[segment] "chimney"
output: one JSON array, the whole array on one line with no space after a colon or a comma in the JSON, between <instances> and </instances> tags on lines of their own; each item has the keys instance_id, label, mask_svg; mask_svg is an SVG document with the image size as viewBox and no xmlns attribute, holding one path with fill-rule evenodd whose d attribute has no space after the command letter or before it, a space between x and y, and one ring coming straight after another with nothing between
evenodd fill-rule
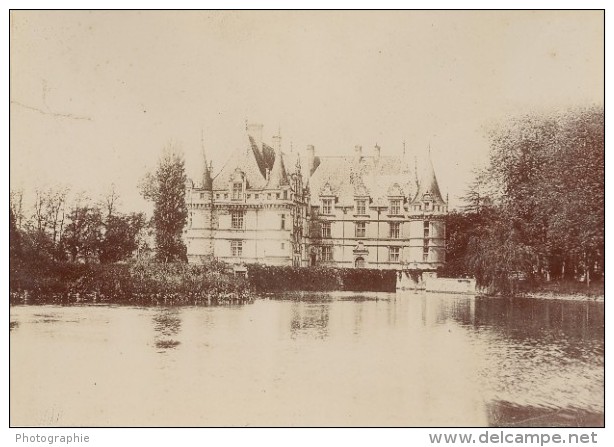
<instances>
[{"instance_id":1,"label":"chimney","mask_svg":"<svg viewBox=\"0 0 614 447\"><path fill-rule=\"evenodd\" d=\"M376 144L374 148L374 158L376 162L378 162L380 158L380 146Z\"/></svg>"},{"instance_id":2,"label":"chimney","mask_svg":"<svg viewBox=\"0 0 614 447\"><path fill-rule=\"evenodd\" d=\"M262 144L263 124L251 123L247 125L247 132L250 137L252 137L259 151L262 151Z\"/></svg>"},{"instance_id":3,"label":"chimney","mask_svg":"<svg viewBox=\"0 0 614 447\"><path fill-rule=\"evenodd\" d=\"M315 167L315 149L313 145L308 145L307 148L307 167L309 174L309 175L313 174Z\"/></svg>"},{"instance_id":4,"label":"chimney","mask_svg":"<svg viewBox=\"0 0 614 447\"><path fill-rule=\"evenodd\" d=\"M354 156L355 162L359 163L362 157L362 146L358 145L356 145L354 151Z\"/></svg>"},{"instance_id":5,"label":"chimney","mask_svg":"<svg viewBox=\"0 0 614 447\"><path fill-rule=\"evenodd\" d=\"M268 182L270 178L270 169L268 168L266 168L266 181Z\"/></svg>"}]
</instances>

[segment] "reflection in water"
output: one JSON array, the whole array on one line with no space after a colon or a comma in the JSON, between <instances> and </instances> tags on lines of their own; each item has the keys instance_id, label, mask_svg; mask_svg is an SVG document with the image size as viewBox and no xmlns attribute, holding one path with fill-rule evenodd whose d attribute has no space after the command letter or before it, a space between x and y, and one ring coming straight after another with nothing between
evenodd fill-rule
<instances>
[{"instance_id":1,"label":"reflection in water","mask_svg":"<svg viewBox=\"0 0 614 447\"><path fill-rule=\"evenodd\" d=\"M413 293L353 295L347 292L331 294L292 294L257 300L250 306L147 308L91 306L11 306L10 328L11 418L12 425L217 426L243 425L270 426L602 426L604 409L604 303L480 298L450 295ZM53 325L39 324L48 320L56 320Z\"/></svg>"},{"instance_id":2,"label":"reflection in water","mask_svg":"<svg viewBox=\"0 0 614 447\"><path fill-rule=\"evenodd\" d=\"M327 337L328 333L329 309L331 303L297 302L292 302L292 318L290 322L291 333L293 338L301 336L307 336L321 339Z\"/></svg>"},{"instance_id":3,"label":"reflection in water","mask_svg":"<svg viewBox=\"0 0 614 447\"><path fill-rule=\"evenodd\" d=\"M492 425L540 426L545 425L582 426L603 424L604 308L603 303L553 300L475 298L475 313L463 306L451 308L450 316L464 326L471 328L485 355L486 363L479 373L486 386L489 405L489 418Z\"/></svg>"},{"instance_id":4,"label":"reflection in water","mask_svg":"<svg viewBox=\"0 0 614 447\"><path fill-rule=\"evenodd\" d=\"M178 335L181 328L181 320L179 316L178 308L163 308L158 314L153 317L154 329L156 333L155 342L156 348L161 349L157 352L165 352L169 349L174 349L181 343L173 338Z\"/></svg>"}]
</instances>

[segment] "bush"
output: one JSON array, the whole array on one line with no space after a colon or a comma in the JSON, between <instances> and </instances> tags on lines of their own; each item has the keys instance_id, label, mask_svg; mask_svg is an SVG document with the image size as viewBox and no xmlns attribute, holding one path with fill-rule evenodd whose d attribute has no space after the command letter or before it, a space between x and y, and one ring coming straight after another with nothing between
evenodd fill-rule
<instances>
[{"instance_id":1,"label":"bush","mask_svg":"<svg viewBox=\"0 0 614 447\"><path fill-rule=\"evenodd\" d=\"M183 263L169 263L141 262L126 264L86 264L63 262L62 263L20 264L12 264L10 272L10 293L12 302L23 302L27 297L35 302L67 302L94 301L120 303L159 304L205 304L249 299L247 282L242 278L236 277L228 266L218 264L193 266Z\"/></svg>"}]
</instances>

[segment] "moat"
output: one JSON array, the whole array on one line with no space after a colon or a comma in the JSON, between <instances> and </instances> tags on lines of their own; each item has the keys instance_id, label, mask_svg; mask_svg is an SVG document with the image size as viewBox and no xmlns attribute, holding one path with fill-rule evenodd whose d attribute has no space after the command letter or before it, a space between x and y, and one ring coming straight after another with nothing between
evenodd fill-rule
<instances>
[{"instance_id":1,"label":"moat","mask_svg":"<svg viewBox=\"0 0 614 447\"><path fill-rule=\"evenodd\" d=\"M604 420L604 303L525 299L487 298L406 291L397 293L280 294L259 298L250 304L203 307L53 306L12 306L10 312L11 425L62 426L601 426Z\"/></svg>"}]
</instances>

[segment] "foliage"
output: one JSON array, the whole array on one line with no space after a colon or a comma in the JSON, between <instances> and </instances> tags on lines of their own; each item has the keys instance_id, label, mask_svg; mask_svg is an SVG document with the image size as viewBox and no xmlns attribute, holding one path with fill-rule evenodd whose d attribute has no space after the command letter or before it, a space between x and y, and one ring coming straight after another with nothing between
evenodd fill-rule
<instances>
[{"instance_id":1,"label":"foliage","mask_svg":"<svg viewBox=\"0 0 614 447\"><path fill-rule=\"evenodd\" d=\"M103 264L63 262L51 262L35 264L25 264L11 273L10 290L14 302L18 302L27 296L35 302L60 302L91 301L121 303L160 304L206 304L249 299L248 285L245 279L234 276L231 268L221 272L219 265L213 266L206 265L196 266L180 263L139 262L119 264Z\"/></svg>"},{"instance_id":2,"label":"foliage","mask_svg":"<svg viewBox=\"0 0 614 447\"><path fill-rule=\"evenodd\" d=\"M588 285L589 279L603 273L605 228L604 221L605 204L604 191L604 117L602 108L595 107L584 109L574 109L554 116L532 115L513 120L491 131L491 155L489 167L479 174L468 195L468 206L464 212L452 214L448 217L448 271L474 274L479 285L486 286L494 292L508 293L514 290L517 276L538 280L553 278L584 278Z\"/></svg>"},{"instance_id":3,"label":"foliage","mask_svg":"<svg viewBox=\"0 0 614 447\"><path fill-rule=\"evenodd\" d=\"M156 255L158 260L164 262L187 261L187 251L182 239L182 233L187 221L187 207L185 201L185 185L187 180L183 157L170 147L167 147L159 161L155 175L148 174L141 186L141 193L145 198L154 202L154 212L152 221L155 229L155 237L157 250Z\"/></svg>"},{"instance_id":4,"label":"foliage","mask_svg":"<svg viewBox=\"0 0 614 447\"><path fill-rule=\"evenodd\" d=\"M128 258L134 252L138 249L138 243L139 233L146 227L146 221L144 213L131 213L127 215L109 215L104 223L104 236L100 242L99 251L99 261L104 263L121 261Z\"/></svg>"},{"instance_id":5,"label":"foliage","mask_svg":"<svg viewBox=\"0 0 614 447\"><path fill-rule=\"evenodd\" d=\"M87 206L76 206L72 211L70 215L70 221L65 230L62 242L65 249L69 254L72 261L74 262L78 259L88 260L97 258L99 248L103 238L102 231L102 220L100 211L98 208Z\"/></svg>"}]
</instances>

